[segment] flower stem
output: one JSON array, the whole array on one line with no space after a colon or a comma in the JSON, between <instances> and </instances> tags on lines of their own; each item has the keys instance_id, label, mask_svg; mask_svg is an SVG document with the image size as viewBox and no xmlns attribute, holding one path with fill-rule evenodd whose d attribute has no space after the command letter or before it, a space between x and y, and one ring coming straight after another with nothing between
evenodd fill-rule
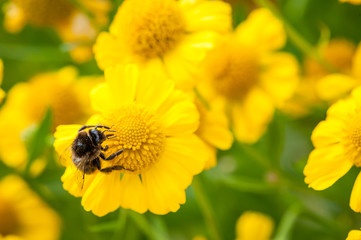
<instances>
[{"instance_id":1,"label":"flower stem","mask_svg":"<svg viewBox=\"0 0 361 240\"><path fill-rule=\"evenodd\" d=\"M284 240L291 239L291 232L296 221L298 216L300 213L302 206L298 203L294 203L296 204L291 205L282 218L275 236L274 240Z\"/></svg>"},{"instance_id":2,"label":"flower stem","mask_svg":"<svg viewBox=\"0 0 361 240\"><path fill-rule=\"evenodd\" d=\"M151 226L145 216L142 214L137 213L133 211L129 211L129 216L143 233L147 236L148 239L157 240L156 235L153 231Z\"/></svg>"},{"instance_id":3,"label":"flower stem","mask_svg":"<svg viewBox=\"0 0 361 240\"><path fill-rule=\"evenodd\" d=\"M119 211L119 215L118 217L116 229L114 231L112 239L114 240L119 239L121 239L122 234L125 228L127 217L127 210L121 208Z\"/></svg>"},{"instance_id":4,"label":"flower stem","mask_svg":"<svg viewBox=\"0 0 361 240\"><path fill-rule=\"evenodd\" d=\"M220 234L219 229L215 220L214 215L213 209L212 209L209 201L203 190L201 178L201 176L195 176L193 180L192 186L203 215L207 224L208 230L209 231L211 235L213 240L220 240L222 239Z\"/></svg>"},{"instance_id":5,"label":"flower stem","mask_svg":"<svg viewBox=\"0 0 361 240\"><path fill-rule=\"evenodd\" d=\"M283 23L285 29L289 38L293 44L297 47L305 54L309 56L320 63L324 68L331 72L338 72L320 55L319 51L306 40L304 39L300 33L298 33L296 29L287 21L276 7L268 0L255 0L256 3L260 6L266 8L272 12L274 16L275 16L280 19Z\"/></svg>"}]
</instances>

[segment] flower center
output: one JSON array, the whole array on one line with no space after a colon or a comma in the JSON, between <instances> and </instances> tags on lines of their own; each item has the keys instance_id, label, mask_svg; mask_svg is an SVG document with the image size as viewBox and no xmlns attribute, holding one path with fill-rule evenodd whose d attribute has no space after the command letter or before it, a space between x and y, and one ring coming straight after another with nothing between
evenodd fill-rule
<instances>
[{"instance_id":1,"label":"flower center","mask_svg":"<svg viewBox=\"0 0 361 240\"><path fill-rule=\"evenodd\" d=\"M185 22L176 1L172 0L154 0L150 1L138 0L129 0L124 2L121 8L123 14L121 18L123 29L126 31L125 38L130 47L135 54L147 59L163 55L170 50L174 48L181 38L185 30Z\"/></svg>"},{"instance_id":2,"label":"flower center","mask_svg":"<svg viewBox=\"0 0 361 240\"><path fill-rule=\"evenodd\" d=\"M165 136L159 123L155 115L149 112L145 109L143 107L134 104L124 107L115 112L111 113L104 117L104 122L101 123L108 126L113 126L112 129L116 131L115 133L116 137L108 140L104 143L109 146L108 154L124 149L126 150L117 157L113 163L113 165L120 165L127 169L131 170L135 173L140 173L151 166L158 161L163 151L165 140Z\"/></svg>"},{"instance_id":3,"label":"flower center","mask_svg":"<svg viewBox=\"0 0 361 240\"><path fill-rule=\"evenodd\" d=\"M0 236L2 235L7 236L5 235L13 234L17 233L18 229L19 229L20 223L14 207L9 201L0 196Z\"/></svg>"},{"instance_id":4,"label":"flower center","mask_svg":"<svg viewBox=\"0 0 361 240\"><path fill-rule=\"evenodd\" d=\"M219 50L224 52L219 52L217 61L214 62L218 64L218 66L212 66L211 73L213 76L213 84L216 90L222 95L230 99L236 99L244 97L248 92L256 83L258 78L259 66L257 55L253 50L244 48L240 49L240 48L236 46L225 50L221 49Z\"/></svg>"},{"instance_id":5,"label":"flower center","mask_svg":"<svg viewBox=\"0 0 361 240\"><path fill-rule=\"evenodd\" d=\"M74 8L72 4L66 0L12 0L18 7L22 9L27 19L31 24L39 26L51 26L55 24L58 24L65 21L70 17L73 12Z\"/></svg>"}]
</instances>

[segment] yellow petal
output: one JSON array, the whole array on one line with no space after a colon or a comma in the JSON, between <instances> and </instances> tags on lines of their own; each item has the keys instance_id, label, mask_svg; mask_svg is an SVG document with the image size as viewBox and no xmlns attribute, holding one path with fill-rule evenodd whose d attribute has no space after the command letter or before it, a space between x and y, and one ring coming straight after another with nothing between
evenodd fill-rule
<instances>
[{"instance_id":1,"label":"yellow petal","mask_svg":"<svg viewBox=\"0 0 361 240\"><path fill-rule=\"evenodd\" d=\"M340 120L346 123L354 116L356 112L357 106L354 100L349 98L350 99L342 99L338 101L329 108L327 112L327 119L333 118L336 119Z\"/></svg>"},{"instance_id":2,"label":"yellow petal","mask_svg":"<svg viewBox=\"0 0 361 240\"><path fill-rule=\"evenodd\" d=\"M119 208L120 200L120 192L119 190L121 186L120 183L120 172L115 171L108 174L100 173L94 174L92 175L96 175L91 183L85 192L82 198L82 205L86 211L92 211L96 215L101 217L109 213L114 211Z\"/></svg>"},{"instance_id":3,"label":"yellow petal","mask_svg":"<svg viewBox=\"0 0 361 240\"><path fill-rule=\"evenodd\" d=\"M347 130L347 125L343 122L339 120L335 119L328 119L325 121L321 121L316 127L313 131L311 139L313 144L316 148L329 146L330 145L338 143L343 140L344 134Z\"/></svg>"},{"instance_id":4,"label":"yellow petal","mask_svg":"<svg viewBox=\"0 0 361 240\"><path fill-rule=\"evenodd\" d=\"M354 76L359 79L361 78L361 44L359 44L354 54L352 62L352 70L353 76Z\"/></svg>"},{"instance_id":5,"label":"yellow petal","mask_svg":"<svg viewBox=\"0 0 361 240\"><path fill-rule=\"evenodd\" d=\"M343 144L335 144L330 146L319 148L314 149L309 156L308 162L304 169L305 182L310 187L316 190L323 190L329 187L334 184L337 180L347 173L352 166L353 166L353 162L345 157Z\"/></svg>"},{"instance_id":6,"label":"yellow petal","mask_svg":"<svg viewBox=\"0 0 361 240\"><path fill-rule=\"evenodd\" d=\"M174 90L175 86L174 85L174 81L170 80L166 74L162 64L158 59L152 61L145 66L140 73L139 81L137 90L136 95L136 99L137 103L147 106L147 109L155 111L166 101L169 96Z\"/></svg>"},{"instance_id":7,"label":"yellow petal","mask_svg":"<svg viewBox=\"0 0 361 240\"><path fill-rule=\"evenodd\" d=\"M232 146L233 140L233 136L229 129L228 119L224 112L212 109L201 115L201 123L199 128L196 133L200 137L209 144L223 150L227 150Z\"/></svg>"},{"instance_id":8,"label":"yellow petal","mask_svg":"<svg viewBox=\"0 0 361 240\"><path fill-rule=\"evenodd\" d=\"M282 106L286 100L292 97L296 89L299 82L299 78L298 76L299 72L297 60L291 54L278 52L268 55L262 59L262 65L266 66L265 71L262 71L260 78L260 83L263 89L269 94L270 94L275 103L279 106Z\"/></svg>"},{"instance_id":9,"label":"yellow petal","mask_svg":"<svg viewBox=\"0 0 361 240\"><path fill-rule=\"evenodd\" d=\"M98 36L95 44L93 48L95 58L99 67L103 70L107 68L108 67L113 67L120 63L127 61L123 58L124 55L122 54L124 51L122 46L124 46L118 42L117 38L106 32L101 32Z\"/></svg>"},{"instance_id":10,"label":"yellow petal","mask_svg":"<svg viewBox=\"0 0 361 240\"><path fill-rule=\"evenodd\" d=\"M117 104L115 101L108 84L104 83L100 84L91 91L91 104L93 109L98 112L106 112L115 110L117 108Z\"/></svg>"},{"instance_id":11,"label":"yellow petal","mask_svg":"<svg viewBox=\"0 0 361 240\"><path fill-rule=\"evenodd\" d=\"M232 25L231 14L231 8L229 4L221 1L204 1L192 4L186 4L187 1L179 1L180 6L183 8L184 15L186 23L186 30L190 32L209 30L224 33L231 30Z\"/></svg>"},{"instance_id":12,"label":"yellow petal","mask_svg":"<svg viewBox=\"0 0 361 240\"><path fill-rule=\"evenodd\" d=\"M111 92L115 106L121 106L127 104L133 103L135 99L136 89L138 84L139 76L139 70L137 66L129 64L127 65L118 65L114 67L107 68L105 71L105 78Z\"/></svg>"},{"instance_id":13,"label":"yellow petal","mask_svg":"<svg viewBox=\"0 0 361 240\"><path fill-rule=\"evenodd\" d=\"M271 239L271 237L274 227L274 223L272 219L268 216L261 213L248 211L248 212L243 213L237 221L236 226L236 240L267 240Z\"/></svg>"},{"instance_id":14,"label":"yellow petal","mask_svg":"<svg viewBox=\"0 0 361 240\"><path fill-rule=\"evenodd\" d=\"M195 132L199 125L199 114L196 107L193 102L190 96L180 91L176 90L168 97L160 107L157 112L161 119L160 119L165 129L165 133L167 136L180 135L187 134Z\"/></svg>"},{"instance_id":15,"label":"yellow petal","mask_svg":"<svg viewBox=\"0 0 361 240\"><path fill-rule=\"evenodd\" d=\"M346 76L348 75L338 74L331 74L319 80L316 86L316 90L318 95L322 100L331 101L336 100L344 96L350 92L354 87L360 84L360 81L352 77Z\"/></svg>"},{"instance_id":16,"label":"yellow petal","mask_svg":"<svg viewBox=\"0 0 361 240\"><path fill-rule=\"evenodd\" d=\"M263 50L275 50L283 47L286 41L286 36L282 22L275 17L269 10L262 8L253 11L244 22L239 25L236 30L236 34L238 41L244 44L249 46L253 46L258 49Z\"/></svg>"},{"instance_id":17,"label":"yellow petal","mask_svg":"<svg viewBox=\"0 0 361 240\"><path fill-rule=\"evenodd\" d=\"M267 127L273 116L274 111L274 107L270 98L260 89L254 87L248 94L242 102L236 103L232 106L232 118L235 135L239 141L249 143L253 143L257 141L262 135L265 131Z\"/></svg>"},{"instance_id":18,"label":"yellow petal","mask_svg":"<svg viewBox=\"0 0 361 240\"><path fill-rule=\"evenodd\" d=\"M213 32L209 31L205 31L196 33L185 36L175 49L164 56L164 63L167 70L170 76L176 83L177 88L185 90L189 90L193 88L195 84L195 80L199 77L200 71L199 67L201 62L205 57L207 52L208 51L213 48L214 44L218 41L218 35Z\"/></svg>"},{"instance_id":19,"label":"yellow petal","mask_svg":"<svg viewBox=\"0 0 361 240\"><path fill-rule=\"evenodd\" d=\"M131 174L124 174L121 180L120 189L119 187L120 201L120 205L122 208L131 209L137 212L142 213L146 212L148 209L148 202L145 193L144 186L141 181L139 175Z\"/></svg>"},{"instance_id":20,"label":"yellow petal","mask_svg":"<svg viewBox=\"0 0 361 240\"><path fill-rule=\"evenodd\" d=\"M61 180L63 183L63 188L69 192L71 194L76 197L78 197L82 196L92 182L96 174L92 174L88 175L88 174L84 175L81 171L76 168L74 164L70 164L66 169L64 173L61 178Z\"/></svg>"},{"instance_id":21,"label":"yellow petal","mask_svg":"<svg viewBox=\"0 0 361 240\"><path fill-rule=\"evenodd\" d=\"M54 134L55 139L54 143L54 147L60 158L61 163L65 166L69 166L72 162L71 157L71 153L70 148L74 140L78 133L78 130L83 126L79 125L61 125L56 128L56 130Z\"/></svg>"},{"instance_id":22,"label":"yellow petal","mask_svg":"<svg viewBox=\"0 0 361 240\"><path fill-rule=\"evenodd\" d=\"M350 231L348 235L346 240L360 240L361 238L361 231L359 230L354 230Z\"/></svg>"},{"instance_id":23,"label":"yellow petal","mask_svg":"<svg viewBox=\"0 0 361 240\"><path fill-rule=\"evenodd\" d=\"M361 173L359 173L354 184L351 194L350 201L350 206L353 211L357 212L361 212Z\"/></svg>"}]
</instances>

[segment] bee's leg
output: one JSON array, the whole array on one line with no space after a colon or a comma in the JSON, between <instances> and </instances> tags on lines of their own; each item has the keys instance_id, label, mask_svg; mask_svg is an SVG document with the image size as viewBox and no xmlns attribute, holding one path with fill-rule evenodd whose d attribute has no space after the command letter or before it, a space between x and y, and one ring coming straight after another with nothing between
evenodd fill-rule
<instances>
[{"instance_id":1,"label":"bee's leg","mask_svg":"<svg viewBox=\"0 0 361 240\"><path fill-rule=\"evenodd\" d=\"M123 153L124 149L121 150L115 153L110 155L111 156L105 157L103 153L99 153L101 154L99 155L102 159L108 161L106 160L110 160L114 159L114 158L122 153Z\"/></svg>"},{"instance_id":2,"label":"bee's leg","mask_svg":"<svg viewBox=\"0 0 361 240\"><path fill-rule=\"evenodd\" d=\"M101 167L101 163L99 158L94 158L96 159L92 160L91 164L95 165L98 170L101 171L102 170Z\"/></svg>"},{"instance_id":3,"label":"bee's leg","mask_svg":"<svg viewBox=\"0 0 361 240\"><path fill-rule=\"evenodd\" d=\"M109 147L107 144L104 149L101 145L101 150L103 151L107 151Z\"/></svg>"},{"instance_id":4,"label":"bee's leg","mask_svg":"<svg viewBox=\"0 0 361 240\"><path fill-rule=\"evenodd\" d=\"M100 170L100 171L105 173L109 173L115 170L123 170L124 168L124 167L117 165L115 166L107 167Z\"/></svg>"}]
</instances>

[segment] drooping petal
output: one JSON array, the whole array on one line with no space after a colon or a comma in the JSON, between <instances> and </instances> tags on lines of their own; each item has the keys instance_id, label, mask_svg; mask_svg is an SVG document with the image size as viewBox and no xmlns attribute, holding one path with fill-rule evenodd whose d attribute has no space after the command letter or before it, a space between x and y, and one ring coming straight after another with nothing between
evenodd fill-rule
<instances>
[{"instance_id":1,"label":"drooping petal","mask_svg":"<svg viewBox=\"0 0 361 240\"><path fill-rule=\"evenodd\" d=\"M64 173L61 178L61 180L63 183L63 188L69 192L71 194L76 197L78 197L82 196L91 184L95 176L95 174L85 175L79 170L76 168L74 164L70 164L66 169Z\"/></svg>"},{"instance_id":2,"label":"drooping petal","mask_svg":"<svg viewBox=\"0 0 361 240\"><path fill-rule=\"evenodd\" d=\"M118 189L120 197L120 205L122 208L131 209L140 213L145 213L148 209L148 202L146 194L145 196L145 191L144 186L139 176L134 174L124 174L121 180L120 184L120 188Z\"/></svg>"},{"instance_id":3,"label":"drooping petal","mask_svg":"<svg viewBox=\"0 0 361 240\"><path fill-rule=\"evenodd\" d=\"M279 52L277 53L269 54L262 58L262 65L267 66L260 76L260 84L263 89L271 96L274 101L278 106L282 106L286 100L292 97L294 93L299 82L299 78L298 76L299 72L297 60L290 54L286 53Z\"/></svg>"},{"instance_id":4,"label":"drooping petal","mask_svg":"<svg viewBox=\"0 0 361 240\"><path fill-rule=\"evenodd\" d=\"M193 176L203 170L205 162L209 158L209 153L203 142L194 135L189 135L181 137L167 138L166 147L162 157L157 164L142 174L142 178L144 185L149 206L149 210L157 214L165 214L171 211L172 212L177 211L181 204L185 203L185 189L190 185Z\"/></svg>"},{"instance_id":5,"label":"drooping petal","mask_svg":"<svg viewBox=\"0 0 361 240\"><path fill-rule=\"evenodd\" d=\"M232 109L232 118L234 129L235 135L237 139L243 142L249 143L253 143L257 141L265 131L269 122L270 122L273 116L274 106L271 100L266 93L260 89L254 87L248 94L242 102L238 102L233 104Z\"/></svg>"},{"instance_id":6,"label":"drooping petal","mask_svg":"<svg viewBox=\"0 0 361 240\"><path fill-rule=\"evenodd\" d=\"M95 215L99 216L103 216L110 212L115 211L119 207L120 201L120 193L119 189L121 188L120 179L120 172L115 171L108 174L101 173L93 174L95 176L92 182L88 187L85 192L82 198L82 205L86 211L92 211Z\"/></svg>"},{"instance_id":7,"label":"drooping petal","mask_svg":"<svg viewBox=\"0 0 361 240\"><path fill-rule=\"evenodd\" d=\"M352 160L345 158L344 152L344 148L342 144L336 144L321 148L317 148L312 151L309 157L307 164L304 169L305 182L310 187L316 190L322 190L328 188L349 171L353 164Z\"/></svg>"}]
</instances>

